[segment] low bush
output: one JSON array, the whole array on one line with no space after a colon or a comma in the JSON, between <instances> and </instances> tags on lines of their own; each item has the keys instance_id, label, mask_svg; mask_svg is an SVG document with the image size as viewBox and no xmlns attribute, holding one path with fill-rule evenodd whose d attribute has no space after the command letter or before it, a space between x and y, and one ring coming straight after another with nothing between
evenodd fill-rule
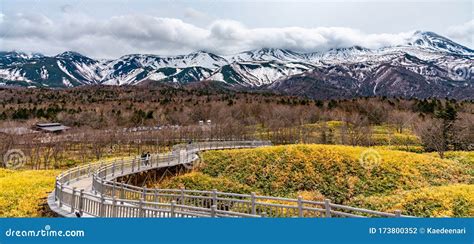
<instances>
[{"instance_id":1,"label":"low bush","mask_svg":"<svg viewBox=\"0 0 474 244\"><path fill-rule=\"evenodd\" d=\"M40 204L45 203L44 199L54 188L55 177L61 172L58 170L34 170L16 171L4 169L0 169L0 216L5 217L36 217L41 216L41 208Z\"/></svg>"},{"instance_id":2,"label":"low bush","mask_svg":"<svg viewBox=\"0 0 474 244\"><path fill-rule=\"evenodd\" d=\"M350 204L365 208L391 212L395 210L402 210L402 213L407 215L429 217L441 217L445 216L456 217L470 217L474 216L474 185L458 184L454 185L431 187L399 192L393 195L383 196L358 197L351 201Z\"/></svg>"}]
</instances>

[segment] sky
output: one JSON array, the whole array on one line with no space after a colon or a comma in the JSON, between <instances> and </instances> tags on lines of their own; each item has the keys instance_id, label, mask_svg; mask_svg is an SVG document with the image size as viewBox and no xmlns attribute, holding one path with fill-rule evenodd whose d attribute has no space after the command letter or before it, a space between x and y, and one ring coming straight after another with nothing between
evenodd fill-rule
<instances>
[{"instance_id":1,"label":"sky","mask_svg":"<svg viewBox=\"0 0 474 244\"><path fill-rule=\"evenodd\" d=\"M306 1L274 0L204 0L94 0L0 0L0 50L7 51L15 50L53 55L70 50L95 58L115 58L128 54L136 53L166 55L186 54L195 51L207 51L222 55L226 55L264 47L288 49L299 52L312 52L357 45L369 48L375 48L406 43L416 30L436 32L470 48L474 48L473 36L474 32L473 1L467 0L398 0L365 0Z\"/></svg>"}]
</instances>

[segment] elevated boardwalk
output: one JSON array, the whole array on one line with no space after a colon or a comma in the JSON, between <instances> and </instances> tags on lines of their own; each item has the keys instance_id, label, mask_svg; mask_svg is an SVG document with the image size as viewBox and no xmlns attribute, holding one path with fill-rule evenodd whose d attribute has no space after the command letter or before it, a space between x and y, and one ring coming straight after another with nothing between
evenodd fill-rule
<instances>
[{"instance_id":1,"label":"elevated boardwalk","mask_svg":"<svg viewBox=\"0 0 474 244\"><path fill-rule=\"evenodd\" d=\"M146 171L180 165L191 168L193 162L198 159L198 152L208 150L216 150L238 148L251 148L271 145L270 142L260 141L215 141L175 145L169 153L152 155L148 161L137 157L126 160L118 160L107 163L100 163L84 165L67 170L57 177L54 191L48 196L48 204L52 210L62 216L69 217L75 217L79 215L83 217L374 217L410 217L401 215L399 211L389 213L357 208L331 203L329 199L322 201L309 201L302 198L293 199L265 196L259 196L255 194L241 194L221 192L214 190L204 191L181 189L159 189L134 186L116 181L117 178Z\"/></svg>"}]
</instances>

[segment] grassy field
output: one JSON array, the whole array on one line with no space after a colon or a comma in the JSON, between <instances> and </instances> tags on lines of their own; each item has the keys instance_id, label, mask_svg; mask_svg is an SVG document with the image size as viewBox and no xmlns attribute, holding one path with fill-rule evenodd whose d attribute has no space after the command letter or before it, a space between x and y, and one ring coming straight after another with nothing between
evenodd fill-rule
<instances>
[{"instance_id":1,"label":"grassy field","mask_svg":"<svg viewBox=\"0 0 474 244\"><path fill-rule=\"evenodd\" d=\"M59 170L34 170L16 171L4 169L0 169L0 217L38 217L43 215L40 204L45 203L43 199L45 197L53 190L55 178L60 172Z\"/></svg>"},{"instance_id":2,"label":"grassy field","mask_svg":"<svg viewBox=\"0 0 474 244\"><path fill-rule=\"evenodd\" d=\"M320 200L328 198L335 202L385 211L400 209L406 214L421 216L474 216L474 152L446 152L446 159L440 159L436 153L415 153L396 150L397 146L380 146L371 148L331 145L289 145L253 149L235 150L209 151L202 154L203 163L197 171L167 180L158 186L165 188L174 188L185 187L189 189L207 190L212 189L229 192L244 193L256 192L260 194L289 197L303 196L305 199ZM21 170L17 171L0 169L0 217L31 217L44 216L40 204L44 203L44 198L54 187L54 178L63 170ZM399 150L407 150L404 146Z\"/></svg>"},{"instance_id":3,"label":"grassy field","mask_svg":"<svg viewBox=\"0 0 474 244\"><path fill-rule=\"evenodd\" d=\"M222 191L236 191L245 192L254 191L260 194L289 197L301 195L307 199L319 200L327 197L335 202L382 210L396 208L402 210L404 214L427 216L472 216L474 200L471 196L474 176L473 152L450 152L447 159L441 159L434 153L424 154L385 149L379 147L372 149L361 147L326 145L290 145L251 149L237 150L209 151L202 154L203 162L198 172L173 178L160 184L159 187L184 187L192 189L216 188ZM442 201L439 205L432 203Z\"/></svg>"}]
</instances>

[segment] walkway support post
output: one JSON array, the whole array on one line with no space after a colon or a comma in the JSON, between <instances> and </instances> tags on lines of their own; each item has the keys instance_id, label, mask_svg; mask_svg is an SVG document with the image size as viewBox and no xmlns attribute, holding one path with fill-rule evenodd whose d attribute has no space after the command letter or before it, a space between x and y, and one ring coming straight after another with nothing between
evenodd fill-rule
<instances>
[{"instance_id":1,"label":"walkway support post","mask_svg":"<svg viewBox=\"0 0 474 244\"><path fill-rule=\"evenodd\" d=\"M396 210L394 211L395 217L399 218L400 216L401 218L401 211L400 210Z\"/></svg>"},{"instance_id":2,"label":"walkway support post","mask_svg":"<svg viewBox=\"0 0 474 244\"><path fill-rule=\"evenodd\" d=\"M256 196L255 192L251 192L251 214L256 215Z\"/></svg>"},{"instance_id":3,"label":"walkway support post","mask_svg":"<svg viewBox=\"0 0 474 244\"><path fill-rule=\"evenodd\" d=\"M324 201L325 209L325 216L329 218L331 217L331 208L330 201L329 199L325 199Z\"/></svg>"}]
</instances>

